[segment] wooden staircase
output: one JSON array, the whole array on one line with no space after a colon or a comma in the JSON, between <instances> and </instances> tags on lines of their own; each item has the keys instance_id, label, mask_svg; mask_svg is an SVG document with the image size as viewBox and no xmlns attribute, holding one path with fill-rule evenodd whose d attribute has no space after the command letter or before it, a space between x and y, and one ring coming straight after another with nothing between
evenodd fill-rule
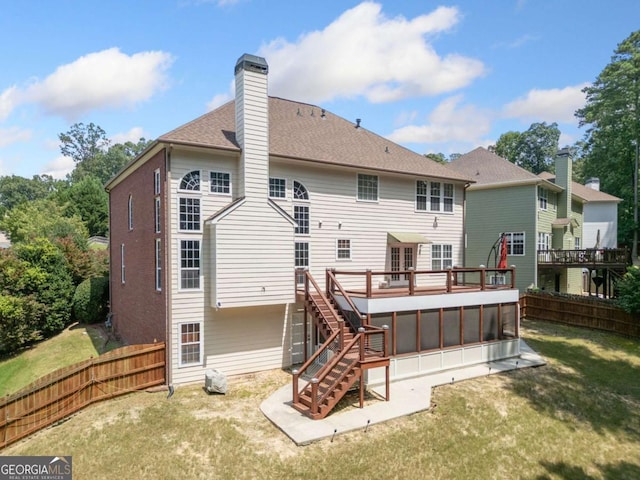
<instances>
[{"instance_id":1,"label":"wooden staircase","mask_svg":"<svg viewBox=\"0 0 640 480\"><path fill-rule=\"evenodd\" d=\"M307 273L307 280L305 290L305 308L322 336L327 340L305 363L300 369L293 371L293 407L313 419L323 419L360 379L360 406L363 406L364 391L363 372L366 368L386 367L388 376L389 359L386 350L387 330L364 326L356 332L344 318L336 302L320 291L311 275ZM299 389L300 383L304 383L303 387ZM388 399L388 381L387 383L387 401Z\"/></svg>"}]
</instances>

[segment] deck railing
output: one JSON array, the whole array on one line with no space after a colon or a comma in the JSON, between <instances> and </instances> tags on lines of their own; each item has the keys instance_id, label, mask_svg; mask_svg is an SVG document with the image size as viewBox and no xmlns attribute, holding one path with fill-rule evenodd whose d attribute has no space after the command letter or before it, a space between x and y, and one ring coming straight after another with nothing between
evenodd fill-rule
<instances>
[{"instance_id":1,"label":"deck railing","mask_svg":"<svg viewBox=\"0 0 640 480\"><path fill-rule=\"evenodd\" d=\"M401 295L422 295L430 293L456 293L462 289L469 290L481 290L510 289L515 288L515 268L511 267L505 269L493 268L463 268L456 267L443 270L367 271L357 271L331 270L327 275L327 285L328 295L342 294L346 299L353 295L372 298L378 295L390 295L403 289ZM393 278L407 278L406 282L394 284ZM338 281L338 277L350 277L342 281L350 287L340 286L342 282Z\"/></svg>"},{"instance_id":2,"label":"deck railing","mask_svg":"<svg viewBox=\"0 0 640 480\"><path fill-rule=\"evenodd\" d=\"M630 258L629 251L624 248L615 248L613 249L590 249L568 250L556 250L552 249L546 250L538 250L537 254L538 264L564 265L573 264L584 264L586 268L591 265L599 266L618 265L626 265L630 264Z\"/></svg>"}]
</instances>

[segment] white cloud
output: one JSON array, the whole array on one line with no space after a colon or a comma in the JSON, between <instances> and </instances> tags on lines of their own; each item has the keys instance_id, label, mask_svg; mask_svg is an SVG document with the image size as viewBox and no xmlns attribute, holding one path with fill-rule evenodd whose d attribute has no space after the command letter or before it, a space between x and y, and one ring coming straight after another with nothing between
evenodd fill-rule
<instances>
[{"instance_id":1,"label":"white cloud","mask_svg":"<svg viewBox=\"0 0 640 480\"><path fill-rule=\"evenodd\" d=\"M233 99L235 97L229 93L223 94L218 94L213 97L207 104L207 111L211 111Z\"/></svg>"},{"instance_id":2,"label":"white cloud","mask_svg":"<svg viewBox=\"0 0 640 480\"><path fill-rule=\"evenodd\" d=\"M127 55L116 48L112 48L83 56L73 62L59 67L43 80L38 80L19 92L6 90L0 98L0 114L7 109L7 105L14 106L19 102L36 104L47 113L61 116L68 120L73 121L83 114L95 109L129 107L148 99L167 85L166 71L174 60L167 52L150 51Z\"/></svg>"},{"instance_id":3,"label":"white cloud","mask_svg":"<svg viewBox=\"0 0 640 480\"><path fill-rule=\"evenodd\" d=\"M15 85L4 90L0 95L0 120L6 119L11 113L18 102L17 98L19 91Z\"/></svg>"},{"instance_id":4,"label":"white cloud","mask_svg":"<svg viewBox=\"0 0 640 480\"><path fill-rule=\"evenodd\" d=\"M42 168L41 174L49 175L57 179L64 179L75 167L75 163L72 158L60 155L53 160L45 164Z\"/></svg>"},{"instance_id":5,"label":"white cloud","mask_svg":"<svg viewBox=\"0 0 640 480\"><path fill-rule=\"evenodd\" d=\"M589 84L584 83L577 85L563 88L543 90L539 89L534 89L530 91L523 97L521 97L505 105L503 109L503 116L507 118L517 118L528 121L539 121L565 123L577 123L574 112L585 105L585 95L581 90Z\"/></svg>"},{"instance_id":6,"label":"white cloud","mask_svg":"<svg viewBox=\"0 0 640 480\"><path fill-rule=\"evenodd\" d=\"M0 128L0 147L4 147L11 144L16 143L29 141L32 137L32 133L30 130L22 129L18 127L12 127L8 128Z\"/></svg>"},{"instance_id":7,"label":"white cloud","mask_svg":"<svg viewBox=\"0 0 640 480\"><path fill-rule=\"evenodd\" d=\"M460 14L456 7L439 7L430 13L409 20L401 16L389 19L381 11L381 4L364 2L344 13L324 29L303 34L294 44L280 38L260 47L259 54L267 59L270 67L270 94L312 102L320 102L342 97L365 96L370 102L387 102L411 97L440 94L462 88L486 72L484 65L478 60L456 54L439 56L426 38L451 29L459 22Z\"/></svg>"},{"instance_id":8,"label":"white cloud","mask_svg":"<svg viewBox=\"0 0 640 480\"><path fill-rule=\"evenodd\" d=\"M127 142L131 142L136 143L142 138L148 138L148 136L144 131L142 127L134 127L127 132L122 133L118 133L110 137L112 144L123 144Z\"/></svg>"},{"instance_id":9,"label":"white cloud","mask_svg":"<svg viewBox=\"0 0 640 480\"><path fill-rule=\"evenodd\" d=\"M489 133L491 125L491 115L487 112L483 111L472 105L461 105L463 95L456 95L443 100L430 114L427 123L423 125L409 125L396 130L386 137L398 143L423 143L427 144L440 143L461 143L475 145L483 143L483 137Z\"/></svg>"}]
</instances>

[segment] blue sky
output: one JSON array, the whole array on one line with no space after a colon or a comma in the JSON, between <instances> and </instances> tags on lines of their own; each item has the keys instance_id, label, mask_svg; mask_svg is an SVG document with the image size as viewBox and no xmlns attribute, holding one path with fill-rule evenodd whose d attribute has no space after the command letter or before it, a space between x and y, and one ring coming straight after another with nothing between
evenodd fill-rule
<instances>
[{"instance_id":1,"label":"blue sky","mask_svg":"<svg viewBox=\"0 0 640 480\"><path fill-rule=\"evenodd\" d=\"M0 0L0 175L30 176L45 173L61 179L73 168L73 161L60 155L58 136L77 122L101 125L113 142L155 138L231 99L234 63L244 52L264 56L269 64L269 94L311 103L351 120L362 118L362 126L419 152L465 153L476 147L493 144L501 134L511 130L524 131L534 122L557 122L562 132L561 145L570 144L583 136L572 113L585 102L581 89L595 78L608 63L617 45L640 26L640 2L633 0L486 0L439 1L259 0L41 0Z\"/></svg>"}]
</instances>

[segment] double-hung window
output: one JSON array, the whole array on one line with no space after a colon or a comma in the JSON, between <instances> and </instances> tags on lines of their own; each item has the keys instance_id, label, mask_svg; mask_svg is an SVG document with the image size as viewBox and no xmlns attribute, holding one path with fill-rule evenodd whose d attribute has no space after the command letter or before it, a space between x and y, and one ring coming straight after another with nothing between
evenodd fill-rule
<instances>
[{"instance_id":1,"label":"double-hung window","mask_svg":"<svg viewBox=\"0 0 640 480\"><path fill-rule=\"evenodd\" d=\"M357 199L363 201L378 201L378 187L379 181L378 176L374 175L362 174L357 174Z\"/></svg>"},{"instance_id":2,"label":"double-hung window","mask_svg":"<svg viewBox=\"0 0 640 480\"><path fill-rule=\"evenodd\" d=\"M201 231L200 212L200 199L191 197L179 197L179 230L184 231Z\"/></svg>"},{"instance_id":3,"label":"double-hung window","mask_svg":"<svg viewBox=\"0 0 640 480\"><path fill-rule=\"evenodd\" d=\"M162 258L161 239L156 237L155 244L155 287L157 291L162 291Z\"/></svg>"},{"instance_id":4,"label":"double-hung window","mask_svg":"<svg viewBox=\"0 0 640 480\"><path fill-rule=\"evenodd\" d=\"M185 323L180 325L179 338L180 365L182 366L193 365L202 363L202 327L200 323Z\"/></svg>"},{"instance_id":5,"label":"double-hung window","mask_svg":"<svg viewBox=\"0 0 640 480\"><path fill-rule=\"evenodd\" d=\"M200 289L200 240L180 240L180 289Z\"/></svg>"},{"instance_id":6,"label":"double-hung window","mask_svg":"<svg viewBox=\"0 0 640 480\"><path fill-rule=\"evenodd\" d=\"M309 196L307 189L302 183L295 181L293 183L293 196L294 202L305 202L301 204L297 203L293 205L294 212L294 219L297 224L295 231L295 235L308 235L310 232L310 209L308 204Z\"/></svg>"},{"instance_id":7,"label":"double-hung window","mask_svg":"<svg viewBox=\"0 0 640 480\"><path fill-rule=\"evenodd\" d=\"M525 236L524 232L516 232L514 233L505 233L507 240L507 254L511 256L525 256Z\"/></svg>"},{"instance_id":8,"label":"double-hung window","mask_svg":"<svg viewBox=\"0 0 640 480\"><path fill-rule=\"evenodd\" d=\"M538 194L539 210L547 210L548 208L548 190L542 187L538 187Z\"/></svg>"},{"instance_id":9,"label":"double-hung window","mask_svg":"<svg viewBox=\"0 0 640 480\"><path fill-rule=\"evenodd\" d=\"M448 244L431 244L432 270L442 270L453 267L452 245Z\"/></svg>"},{"instance_id":10,"label":"double-hung window","mask_svg":"<svg viewBox=\"0 0 640 480\"><path fill-rule=\"evenodd\" d=\"M423 180L416 180L416 211L446 212L452 213L454 202L454 187L452 183L430 182Z\"/></svg>"},{"instance_id":11,"label":"double-hung window","mask_svg":"<svg viewBox=\"0 0 640 480\"><path fill-rule=\"evenodd\" d=\"M337 239L336 244L336 256L337 260L351 260L351 239Z\"/></svg>"}]
</instances>

